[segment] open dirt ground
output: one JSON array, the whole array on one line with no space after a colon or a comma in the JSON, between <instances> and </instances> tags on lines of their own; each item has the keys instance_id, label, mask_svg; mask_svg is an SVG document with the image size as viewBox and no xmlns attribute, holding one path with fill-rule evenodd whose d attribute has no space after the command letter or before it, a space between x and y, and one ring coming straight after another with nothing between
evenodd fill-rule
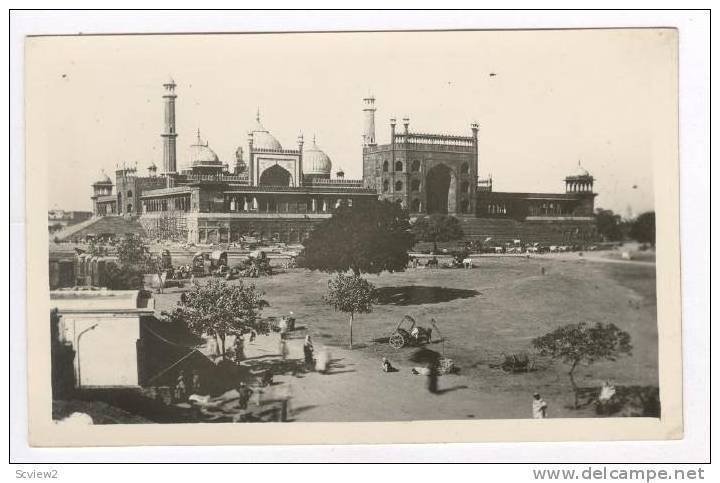
<instances>
[{"instance_id":1,"label":"open dirt ground","mask_svg":"<svg viewBox=\"0 0 720 483\"><path fill-rule=\"evenodd\" d=\"M565 365L532 355L531 340L561 325L581 321L612 322L631 333L634 348L632 356L577 369L576 378L581 386L598 388L606 379L621 386L658 386L655 272L653 263L603 263L569 254L565 257L485 257L478 260L474 269L411 269L402 273L367 276L378 288L381 300L372 313L356 317L354 328L354 350L348 350L348 319L321 301L330 275L298 269L265 278L247 280L263 290L270 305L264 315L294 314L299 329L290 342L291 358L302 358L301 342L306 332L312 335L317 349L328 346L335 361L329 375L313 373L277 376L281 390L291 396L292 421L348 421L481 418L529 418L532 393L537 390L549 404L549 417L594 417L592 407L576 410L567 407L573 399ZM406 313L428 328L433 317L441 334L435 333L429 347L455 360L461 373L440 377L440 395L430 395L424 388L426 378L409 373L414 364L408 360L415 348L391 349L386 340ZM528 352L534 361L534 371L512 375L492 366L500 362L503 353ZM157 296L157 310L172 308L180 297L177 288ZM273 338L258 337L257 348L247 347L248 357L255 348L267 358L277 346ZM400 372L385 374L379 369L382 356L388 357Z\"/></svg>"}]
</instances>

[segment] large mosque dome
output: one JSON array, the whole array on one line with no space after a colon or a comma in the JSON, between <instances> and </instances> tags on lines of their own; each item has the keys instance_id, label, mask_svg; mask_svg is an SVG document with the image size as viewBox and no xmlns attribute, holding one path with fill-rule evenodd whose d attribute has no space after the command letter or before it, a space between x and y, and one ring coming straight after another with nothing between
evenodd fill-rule
<instances>
[{"instance_id":1,"label":"large mosque dome","mask_svg":"<svg viewBox=\"0 0 720 483\"><path fill-rule=\"evenodd\" d=\"M283 150L282 146L279 142L268 130L264 128L260 121L259 111L256 118L256 126L251 130L253 141L253 149L266 150Z\"/></svg>"},{"instance_id":2,"label":"large mosque dome","mask_svg":"<svg viewBox=\"0 0 720 483\"><path fill-rule=\"evenodd\" d=\"M317 175L330 176L332 168L332 162L328 155L317 146L315 138L313 137L312 145L303 149L303 173L307 175Z\"/></svg>"},{"instance_id":3,"label":"large mosque dome","mask_svg":"<svg viewBox=\"0 0 720 483\"><path fill-rule=\"evenodd\" d=\"M216 153L209 147L209 143L202 140L200 136L200 132L198 131L196 143L191 146L191 163L193 167L198 166L222 166Z\"/></svg>"}]
</instances>

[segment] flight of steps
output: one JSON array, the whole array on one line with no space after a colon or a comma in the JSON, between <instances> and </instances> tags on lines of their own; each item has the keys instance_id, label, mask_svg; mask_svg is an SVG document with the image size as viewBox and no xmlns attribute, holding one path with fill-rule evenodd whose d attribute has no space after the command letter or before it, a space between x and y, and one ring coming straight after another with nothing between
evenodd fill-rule
<instances>
[{"instance_id":1,"label":"flight of steps","mask_svg":"<svg viewBox=\"0 0 720 483\"><path fill-rule=\"evenodd\" d=\"M491 236L494 241L502 243L507 241L511 242L516 239L521 238L523 233L523 229L517 221L507 218L487 218L465 217L459 217L466 240L478 240L482 241Z\"/></svg>"},{"instance_id":2,"label":"flight of steps","mask_svg":"<svg viewBox=\"0 0 720 483\"><path fill-rule=\"evenodd\" d=\"M145 231L139 222L135 219L122 216L104 216L102 217L96 217L66 228L53 235L52 238L61 241L79 240L88 235L98 235L113 234L121 236L129 233L145 235Z\"/></svg>"},{"instance_id":3,"label":"flight of steps","mask_svg":"<svg viewBox=\"0 0 720 483\"><path fill-rule=\"evenodd\" d=\"M540 243L545 245L569 243L571 239L576 239L578 230L585 231L593 224L589 221L563 220L533 220L519 221L509 218L491 218L459 217L466 239L483 241L488 238L492 238L493 242L498 243L512 242L514 240L519 239L526 243Z\"/></svg>"}]
</instances>

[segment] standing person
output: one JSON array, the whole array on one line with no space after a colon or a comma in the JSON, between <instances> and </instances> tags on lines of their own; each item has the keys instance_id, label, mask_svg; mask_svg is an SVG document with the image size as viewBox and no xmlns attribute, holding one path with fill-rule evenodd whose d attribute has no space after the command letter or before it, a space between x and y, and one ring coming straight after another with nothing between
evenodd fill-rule
<instances>
[{"instance_id":1,"label":"standing person","mask_svg":"<svg viewBox=\"0 0 720 483\"><path fill-rule=\"evenodd\" d=\"M537 392L533 394L532 409L532 414L534 419L545 419L547 416L547 409L548 405L541 397Z\"/></svg>"},{"instance_id":2,"label":"standing person","mask_svg":"<svg viewBox=\"0 0 720 483\"><path fill-rule=\"evenodd\" d=\"M184 371L180 370L176 381L175 392L174 396L176 401L184 401L187 395L186 390Z\"/></svg>"},{"instance_id":3,"label":"standing person","mask_svg":"<svg viewBox=\"0 0 720 483\"><path fill-rule=\"evenodd\" d=\"M278 417L279 422L287 422L291 416L291 407L292 391L292 387L289 383L283 387L279 393L279 397L281 404Z\"/></svg>"},{"instance_id":4,"label":"standing person","mask_svg":"<svg viewBox=\"0 0 720 483\"><path fill-rule=\"evenodd\" d=\"M304 359L305 363L308 368L312 368L314 362L313 357L314 347L310 335L308 334L305 339L304 346L303 344Z\"/></svg>"},{"instance_id":5,"label":"standing person","mask_svg":"<svg viewBox=\"0 0 720 483\"><path fill-rule=\"evenodd\" d=\"M237 389L238 395L238 407L241 411L240 417L240 421L244 421L246 418L248 403L254 391L248 387L245 382L240 382L240 383Z\"/></svg>"},{"instance_id":6,"label":"standing person","mask_svg":"<svg viewBox=\"0 0 720 483\"><path fill-rule=\"evenodd\" d=\"M285 334L281 332L280 336L279 347L279 354L284 361L287 357L289 353Z\"/></svg>"},{"instance_id":7,"label":"standing person","mask_svg":"<svg viewBox=\"0 0 720 483\"><path fill-rule=\"evenodd\" d=\"M427 370L428 368L427 379L427 388L430 393L434 394L438 394L438 370L436 361L431 361L428 365Z\"/></svg>"},{"instance_id":8,"label":"standing person","mask_svg":"<svg viewBox=\"0 0 720 483\"><path fill-rule=\"evenodd\" d=\"M327 373L329 367L330 359L330 354L327 348L323 348L319 353L316 362L316 371L323 374Z\"/></svg>"},{"instance_id":9,"label":"standing person","mask_svg":"<svg viewBox=\"0 0 720 483\"><path fill-rule=\"evenodd\" d=\"M193 393L200 394L201 392L201 386L200 375L197 369L193 370L192 377L192 383L191 381Z\"/></svg>"},{"instance_id":10,"label":"standing person","mask_svg":"<svg viewBox=\"0 0 720 483\"><path fill-rule=\"evenodd\" d=\"M236 335L234 343L234 350L235 362L240 362L245 359L244 348L244 338L240 335Z\"/></svg>"}]
</instances>

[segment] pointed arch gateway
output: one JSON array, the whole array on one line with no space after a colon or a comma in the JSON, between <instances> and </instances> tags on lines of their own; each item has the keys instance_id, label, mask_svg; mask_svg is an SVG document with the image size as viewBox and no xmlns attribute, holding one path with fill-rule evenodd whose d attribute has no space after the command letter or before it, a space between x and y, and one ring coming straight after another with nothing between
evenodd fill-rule
<instances>
[{"instance_id":1,"label":"pointed arch gateway","mask_svg":"<svg viewBox=\"0 0 720 483\"><path fill-rule=\"evenodd\" d=\"M263 171L259 179L259 185L268 186L290 186L292 182L292 176L289 171L279 165L276 164Z\"/></svg>"},{"instance_id":2,"label":"pointed arch gateway","mask_svg":"<svg viewBox=\"0 0 720 483\"><path fill-rule=\"evenodd\" d=\"M439 164L427 171L425 184L427 199L426 208L428 214L441 213L439 214L455 213L457 209L456 204L456 177L454 172L447 166L443 164Z\"/></svg>"}]
</instances>

